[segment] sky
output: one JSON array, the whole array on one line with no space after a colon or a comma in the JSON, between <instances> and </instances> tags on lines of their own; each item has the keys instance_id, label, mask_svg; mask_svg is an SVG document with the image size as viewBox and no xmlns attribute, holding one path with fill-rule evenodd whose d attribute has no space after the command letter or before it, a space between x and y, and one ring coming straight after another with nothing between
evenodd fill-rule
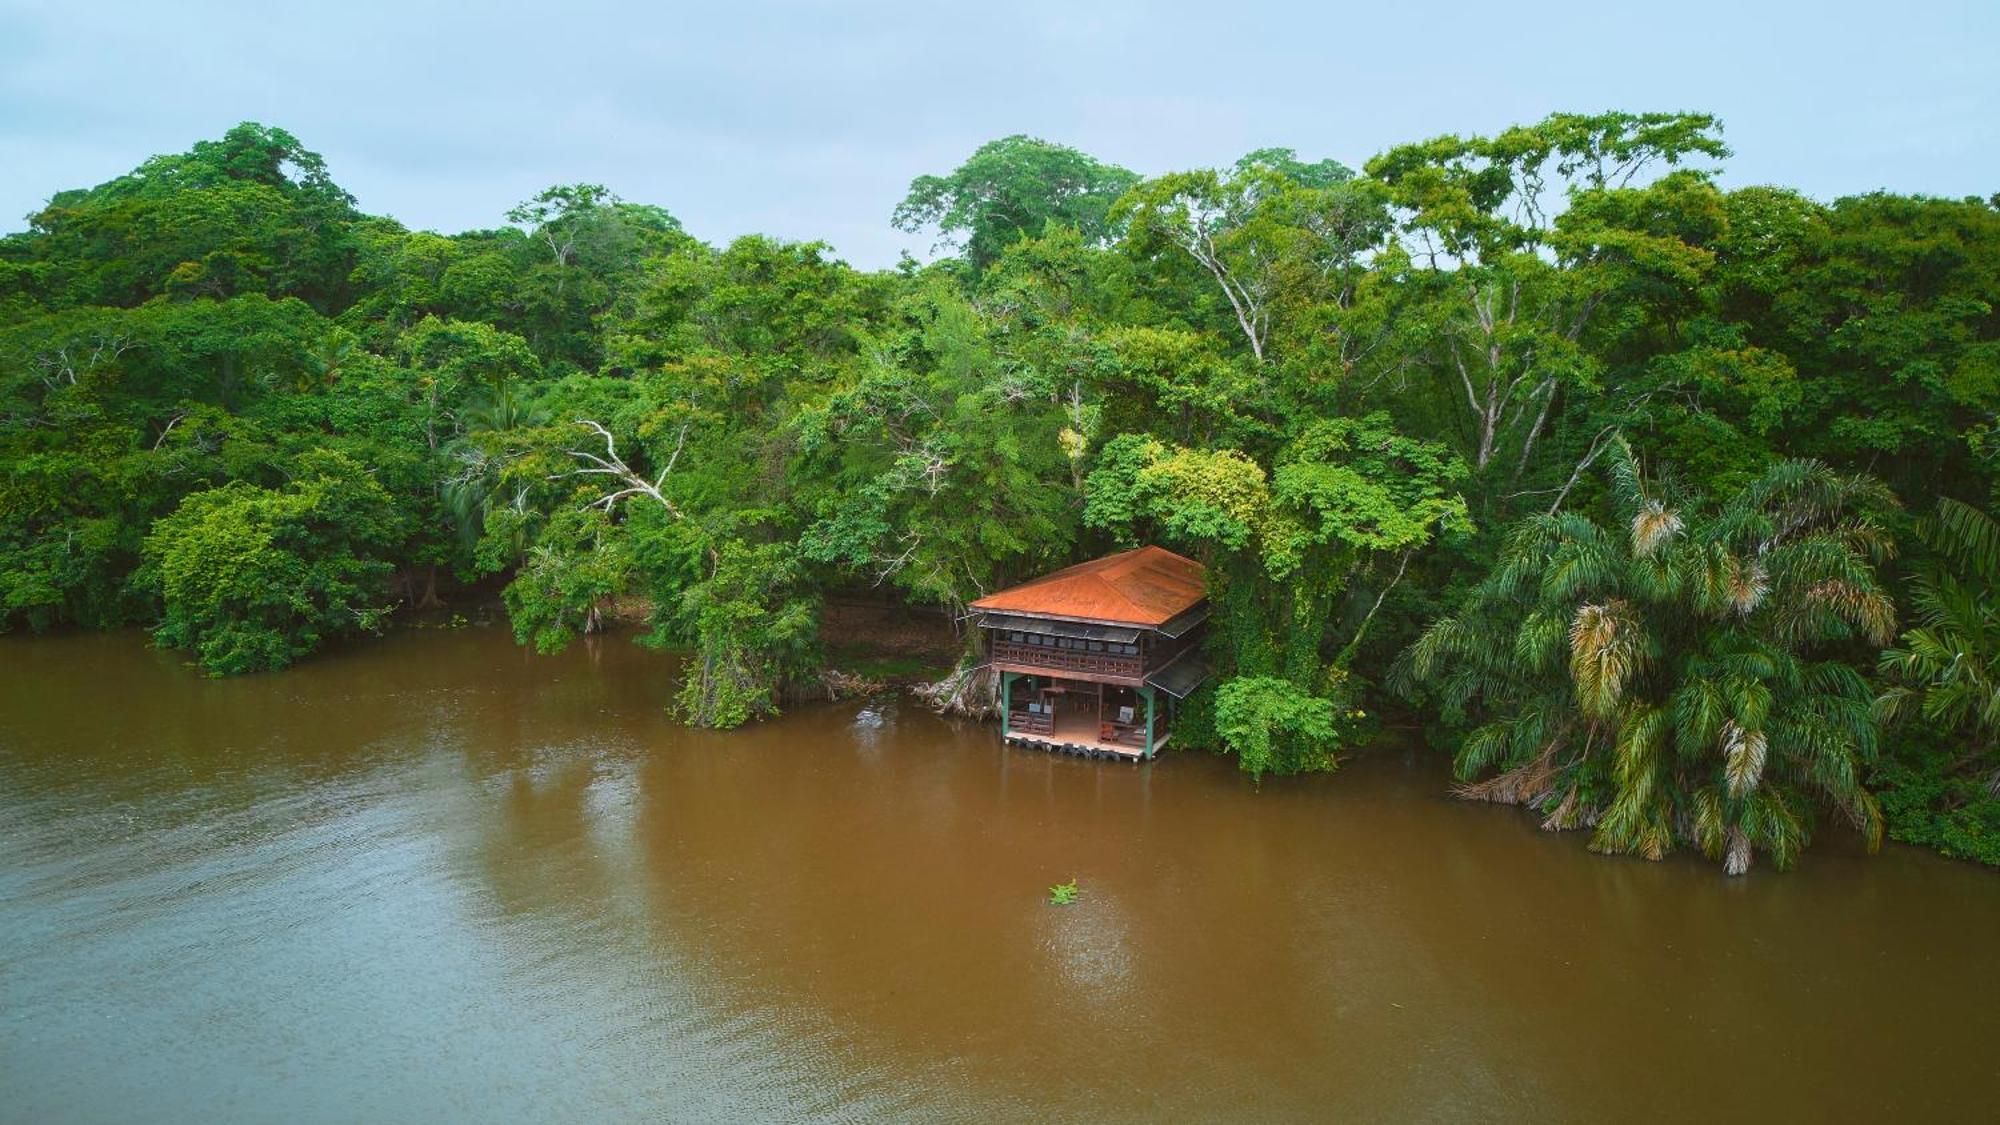
<instances>
[{"instance_id":1,"label":"sky","mask_svg":"<svg viewBox=\"0 0 2000 1125\"><path fill-rule=\"evenodd\" d=\"M1446 133L1483 134L1559 111L1695 110L1719 114L1735 156L1724 166L1724 184L1782 183L1823 199L1872 190L1987 197L2000 189L2000 0L1907 0L1901 3L1676 0L1675 4L1384 2L1150 4L1113 2L921 3L428 3L0 0L0 231L17 231L53 192L98 183L248 119L285 128L318 153L365 210L444 232L498 225L509 206L556 182L601 182L626 199L665 206L696 235L718 245L747 232L825 241L855 266L888 267L905 251L928 257L935 237L895 231L888 217L916 175L948 172L985 141L1020 132L1067 144L1145 174L1229 164L1249 150L1276 145L1357 166L1387 146Z\"/></svg>"}]
</instances>

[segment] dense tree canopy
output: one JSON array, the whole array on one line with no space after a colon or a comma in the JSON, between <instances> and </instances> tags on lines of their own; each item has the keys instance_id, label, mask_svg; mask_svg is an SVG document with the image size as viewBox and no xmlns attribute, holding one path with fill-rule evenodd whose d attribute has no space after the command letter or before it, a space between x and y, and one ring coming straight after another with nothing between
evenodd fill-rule
<instances>
[{"instance_id":1,"label":"dense tree canopy","mask_svg":"<svg viewBox=\"0 0 2000 1125\"><path fill-rule=\"evenodd\" d=\"M1207 649L1216 680L1186 703L1174 742L1233 754L1256 777L1329 769L1364 742L1384 705L1422 723L1479 794L1534 803L1553 827L1591 827L1596 847L1651 856L1688 843L1740 871L1759 855L1789 865L1822 815L2000 862L1990 589L2000 394L2000 205L1887 194L1820 202L1779 187L1721 188L1722 126L1704 114L1612 112L1403 144L1357 165L1266 147L1223 166L1142 176L1061 145L1017 135L982 146L954 171L917 177L891 222L940 235L953 256L878 273L851 269L826 246L749 235L718 247L689 236L669 212L585 183L552 185L477 231L438 235L362 213L320 158L285 131L249 123L94 188L60 192L0 247L0 628L145 627L216 674L276 668L406 611L498 599L522 642L548 652L604 627L613 607L644 607L647 641L689 650L680 712L722 727L755 719L816 688L830 657L819 627L827 598L864 590L950 611L1006 583L1125 544L1156 541L1208 563L1217 611Z\"/></svg>"}]
</instances>

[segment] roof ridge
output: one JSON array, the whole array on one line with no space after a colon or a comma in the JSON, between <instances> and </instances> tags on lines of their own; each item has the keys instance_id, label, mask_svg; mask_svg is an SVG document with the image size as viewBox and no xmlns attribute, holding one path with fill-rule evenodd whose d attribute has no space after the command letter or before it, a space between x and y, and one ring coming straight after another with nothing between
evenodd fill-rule
<instances>
[{"instance_id":1,"label":"roof ridge","mask_svg":"<svg viewBox=\"0 0 2000 1125\"><path fill-rule=\"evenodd\" d=\"M1130 610L1136 614L1144 612L1144 607L1140 606L1135 600L1115 583L1111 581L1108 570L1089 575L1101 586L1114 597L1125 604ZM1121 570L1120 574L1127 573Z\"/></svg>"}]
</instances>

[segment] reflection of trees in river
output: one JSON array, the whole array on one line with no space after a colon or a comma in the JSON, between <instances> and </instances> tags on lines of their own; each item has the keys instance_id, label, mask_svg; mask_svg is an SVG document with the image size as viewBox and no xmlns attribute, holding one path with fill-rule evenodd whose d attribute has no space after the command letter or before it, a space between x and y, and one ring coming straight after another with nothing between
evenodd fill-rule
<instances>
[{"instance_id":1,"label":"reflection of trees in river","mask_svg":"<svg viewBox=\"0 0 2000 1125\"><path fill-rule=\"evenodd\" d=\"M210 679L173 654L148 648L141 633L96 634L0 643L0 769L17 794L47 802L54 816L144 814L146 829L217 823L271 804L267 818L242 830L274 830L315 815L332 815L380 790L365 779L372 770L406 768L433 749L461 744L471 752L493 755L490 767L539 746L602 733L611 714L621 726L656 718L669 688L644 675L599 675L591 645L557 658L535 658L495 628L399 635L354 649L338 648L282 674ZM614 640L616 659L661 661Z\"/></svg>"},{"instance_id":2,"label":"reflection of trees in river","mask_svg":"<svg viewBox=\"0 0 2000 1125\"><path fill-rule=\"evenodd\" d=\"M425 732L449 724L448 697L442 693L413 694L400 678L413 668L429 668L440 683L452 674L452 662L430 644L421 662L411 647L388 642L354 658L337 651L287 674L212 680L187 667L176 655L149 649L140 633L115 633L0 642L0 772L16 847L31 847L37 837L58 851L73 837L130 841L130 853L95 853L126 871L161 868L211 855L227 867L232 850L335 822L396 787L387 777L423 743Z\"/></svg>"},{"instance_id":3,"label":"reflection of trees in river","mask_svg":"<svg viewBox=\"0 0 2000 1125\"><path fill-rule=\"evenodd\" d=\"M610 1051L643 1051L650 1080L678 1073L677 1086L712 1100L703 1113L679 1099L676 1110L697 1116L762 1117L813 1110L877 1117L913 1096L847 1057L845 1035L796 998L750 990L732 969L757 962L734 959L725 935L735 928L725 919L704 913L708 890L655 848L649 823L664 797L653 786L663 762L700 776L731 755L777 753L797 766L799 759L740 735L718 735L662 725L647 738L624 717L594 720L590 737L552 745L547 724L500 713L462 727L471 784L457 787L445 830L455 863L480 896L475 909L505 931L506 972L532 995L569 992L599 1015L587 1036ZM675 819L673 831L710 832L698 816ZM725 874L717 878L724 895L747 882ZM728 790L712 775L697 780Z\"/></svg>"},{"instance_id":4,"label":"reflection of trees in river","mask_svg":"<svg viewBox=\"0 0 2000 1125\"><path fill-rule=\"evenodd\" d=\"M999 747L988 728L947 725L922 714L863 715L868 737L852 741L824 727L838 713L820 709L681 753L651 757L640 770L641 811L635 825L645 862L650 919L664 942L689 946L747 1009L804 1014L839 1031L862 1058L920 1064L986 1089L1047 1098L1054 1075L1079 1089L1126 1090L1135 1099L1094 1108L1142 1110L1147 1083L1208 1083L1218 1098L1273 1078L1319 1041L1325 1012L1285 979L1318 953L1288 927L1284 883L1296 874L1297 828L1215 816L1210 801L1244 799L1227 764L1190 759L1164 778L1148 767L1106 765ZM1225 1050L1226 1064L1190 1058L1177 1029L1224 1026L1232 1036L1269 1038L1256 1051ZM1074 875L1083 882L1083 902L1061 910L1045 906L1046 886ZM1261 963L1239 963L1249 933Z\"/></svg>"},{"instance_id":5,"label":"reflection of trees in river","mask_svg":"<svg viewBox=\"0 0 2000 1125\"><path fill-rule=\"evenodd\" d=\"M432 985L505 988L496 1006L541 1022L527 1041L575 1053L548 1061L550 1084L578 1072L699 1102L692 1116L933 1115L974 1104L988 1116L1193 1114L1198 1116L1439 1115L1473 1106L1501 1115L1698 1094L1718 1110L1846 1105L1887 1074L1971 1073L1992 1019L1965 1001L1996 915L1979 873L1901 849L1867 860L1823 841L1797 873L1730 883L1693 858L1661 864L1587 856L1581 837L1540 834L1518 811L1452 803L1434 766L1378 753L1332 777L1251 785L1224 761L1183 754L1135 768L1000 748L990 727L949 724L899 708L805 707L779 722L725 735L681 730L662 711L673 686L658 658L615 641L538 660L493 630L394 639L275 676L207 682L125 636L0 644L0 845L13 857L62 856L68 836L124 834L102 861L163 868L139 893L170 899L191 878L224 904L217 878L253 870L290 918L375 910L343 930L358 965L379 933L435 932L458 959ZM1688 1075L1728 1075L1755 1055L1758 1088L1690 1085ZM1045 887L1075 875L1085 892L1076 908L1044 906ZM1871 1076L1809 1060L1845 1058L1854 1042L1871 1042ZM335 893L322 911L284 899L316 885ZM51 912L42 937L86 920ZM374 874L411 880L370 894Z\"/></svg>"}]
</instances>

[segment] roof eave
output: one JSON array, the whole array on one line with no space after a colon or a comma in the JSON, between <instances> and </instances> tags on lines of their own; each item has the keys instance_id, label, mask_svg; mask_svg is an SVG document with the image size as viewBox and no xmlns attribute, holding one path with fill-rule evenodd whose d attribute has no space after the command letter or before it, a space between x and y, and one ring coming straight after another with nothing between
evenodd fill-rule
<instances>
[{"instance_id":1,"label":"roof eave","mask_svg":"<svg viewBox=\"0 0 2000 1125\"><path fill-rule=\"evenodd\" d=\"M967 617L983 614L999 614L1012 616L1031 617L1088 624L1118 626L1142 629L1158 633L1163 626L1186 615L1186 610L1172 618L1159 621L1145 621L1123 618L1085 617L1020 609L993 607L983 607L973 604L968 606L969 612Z\"/></svg>"}]
</instances>

